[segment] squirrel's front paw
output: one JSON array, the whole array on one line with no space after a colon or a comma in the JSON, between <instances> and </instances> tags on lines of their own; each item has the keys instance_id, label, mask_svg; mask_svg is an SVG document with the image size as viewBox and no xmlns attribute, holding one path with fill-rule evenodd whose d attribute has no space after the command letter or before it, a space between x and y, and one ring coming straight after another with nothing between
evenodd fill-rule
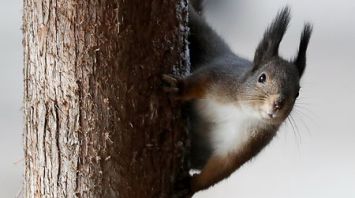
<instances>
[{"instance_id":1,"label":"squirrel's front paw","mask_svg":"<svg viewBox=\"0 0 355 198\"><path fill-rule=\"evenodd\" d=\"M172 94L175 99L181 99L182 87L183 81L182 79L178 77L174 77L170 75L164 74L163 73L162 78L163 82L165 82L165 86L164 84L163 87L164 92L171 94Z\"/></svg>"}]
</instances>

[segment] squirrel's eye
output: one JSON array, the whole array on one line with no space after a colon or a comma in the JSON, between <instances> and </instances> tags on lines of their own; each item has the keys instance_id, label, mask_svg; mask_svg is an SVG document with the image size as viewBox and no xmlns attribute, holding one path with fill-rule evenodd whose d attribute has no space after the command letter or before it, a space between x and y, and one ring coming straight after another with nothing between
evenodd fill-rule
<instances>
[{"instance_id":1,"label":"squirrel's eye","mask_svg":"<svg viewBox=\"0 0 355 198\"><path fill-rule=\"evenodd\" d=\"M266 80L266 76L263 72L259 77L258 82L260 83L264 83Z\"/></svg>"}]
</instances>

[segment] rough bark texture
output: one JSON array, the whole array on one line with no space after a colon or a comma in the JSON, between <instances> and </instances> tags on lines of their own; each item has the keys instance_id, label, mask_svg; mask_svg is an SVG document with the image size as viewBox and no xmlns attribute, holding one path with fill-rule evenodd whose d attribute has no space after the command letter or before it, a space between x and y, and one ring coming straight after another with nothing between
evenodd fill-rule
<instances>
[{"instance_id":1,"label":"rough bark texture","mask_svg":"<svg viewBox=\"0 0 355 198\"><path fill-rule=\"evenodd\" d=\"M183 152L186 145L186 132L179 105L173 104L161 90L161 74L174 72L182 74L188 71L187 50L187 4L186 0L130 0L91 0L87 1L73 0L24 0L24 69L25 87L24 100L25 122L24 144L25 152L25 168L24 197L167 197L171 197L174 181L179 173L187 171L183 161Z\"/></svg>"}]
</instances>

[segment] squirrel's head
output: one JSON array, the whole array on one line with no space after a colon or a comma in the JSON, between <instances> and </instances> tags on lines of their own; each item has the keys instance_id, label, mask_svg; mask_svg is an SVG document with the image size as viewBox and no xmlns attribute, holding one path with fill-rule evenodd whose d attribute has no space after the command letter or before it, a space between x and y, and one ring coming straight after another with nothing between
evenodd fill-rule
<instances>
[{"instance_id":1,"label":"squirrel's head","mask_svg":"<svg viewBox=\"0 0 355 198\"><path fill-rule=\"evenodd\" d=\"M280 124L290 113L299 94L300 87L299 83L306 66L306 52L312 30L312 26L310 24L306 24L302 33L299 46L298 53L294 59L290 61L285 60L279 56L278 51L280 43L287 28L290 18L290 13L289 8L286 7L280 11L274 20L265 32L263 37L256 50L253 63L253 67L245 80L245 84L248 91L245 92L244 101L248 102L254 109L256 109L263 118Z\"/></svg>"}]
</instances>

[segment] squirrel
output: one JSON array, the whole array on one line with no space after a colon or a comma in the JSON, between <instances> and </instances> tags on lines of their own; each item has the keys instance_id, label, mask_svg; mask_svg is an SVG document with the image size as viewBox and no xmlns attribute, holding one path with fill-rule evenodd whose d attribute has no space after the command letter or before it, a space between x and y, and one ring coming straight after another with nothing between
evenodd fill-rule
<instances>
[{"instance_id":1,"label":"squirrel","mask_svg":"<svg viewBox=\"0 0 355 198\"><path fill-rule=\"evenodd\" d=\"M290 10L287 6L280 10L265 32L262 39L256 49L253 61L242 58L235 54L220 36L209 26L201 15L202 7L202 0L189 2L189 45L192 74L186 77L180 77L164 74L162 79L167 85L163 88L166 92L173 94L176 99L188 102L191 107L190 118L191 152L191 168L202 170L199 174L192 175L189 181L192 194L198 191L206 189L229 176L246 162L258 154L274 137L280 126L292 110L300 89L300 80L304 72L306 64L306 52L313 28L310 23L305 23L296 57L288 61L278 55L279 46L288 26L290 19Z\"/></svg>"}]
</instances>

